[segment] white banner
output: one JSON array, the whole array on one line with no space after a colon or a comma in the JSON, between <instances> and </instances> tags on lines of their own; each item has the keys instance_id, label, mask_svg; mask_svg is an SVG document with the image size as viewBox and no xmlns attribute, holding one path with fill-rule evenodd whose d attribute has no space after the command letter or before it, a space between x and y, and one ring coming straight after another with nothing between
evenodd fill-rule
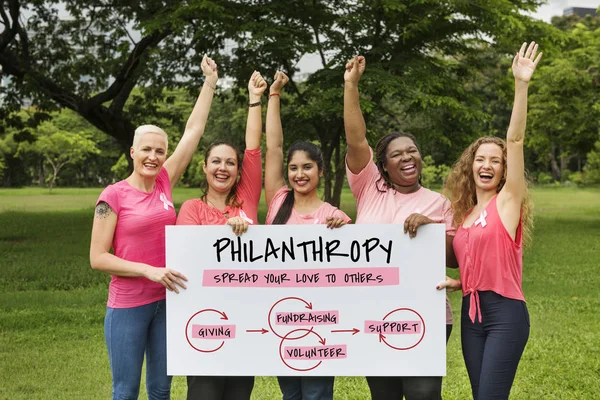
<instances>
[{"instance_id":1,"label":"white banner","mask_svg":"<svg viewBox=\"0 0 600 400\"><path fill-rule=\"evenodd\" d=\"M434 287L445 278L445 227L441 223L421 226L415 239L403 233L403 225L370 225L362 224L327 230L326 225L298 225L252 226L242 237L236 237L229 226L167 226L167 267L181 272L188 277L187 288L178 294L167 291L167 358L169 375L231 375L274 376L297 375L347 376L444 376L446 372L445 323L445 292Z\"/></svg>"}]
</instances>

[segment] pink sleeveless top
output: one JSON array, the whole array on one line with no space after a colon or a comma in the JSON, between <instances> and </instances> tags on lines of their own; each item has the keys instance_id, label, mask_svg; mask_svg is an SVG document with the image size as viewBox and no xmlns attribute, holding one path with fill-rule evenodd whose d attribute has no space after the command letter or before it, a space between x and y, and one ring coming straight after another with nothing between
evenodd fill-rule
<instances>
[{"instance_id":1,"label":"pink sleeveless top","mask_svg":"<svg viewBox=\"0 0 600 400\"><path fill-rule=\"evenodd\" d=\"M477 314L480 323L482 319L478 291L491 291L508 298L525 301L522 289L522 220L518 224L515 240L512 239L502 222L499 215L495 196L490 202L476 221L469 227L465 229L462 225L458 228L453 242L453 246L459 265L463 296L471 294L469 309L469 317L473 323Z\"/></svg>"}]
</instances>

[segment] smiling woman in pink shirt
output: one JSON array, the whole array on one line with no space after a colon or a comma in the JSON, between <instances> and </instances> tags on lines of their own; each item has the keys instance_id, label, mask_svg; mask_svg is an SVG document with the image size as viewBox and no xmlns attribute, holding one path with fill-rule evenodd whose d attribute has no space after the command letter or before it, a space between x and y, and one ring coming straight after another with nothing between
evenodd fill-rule
<instances>
[{"instance_id":1,"label":"smiling woman in pink shirt","mask_svg":"<svg viewBox=\"0 0 600 400\"><path fill-rule=\"evenodd\" d=\"M261 98L268 85L258 71L254 71L248 83L249 102L245 138L246 147L242 163L237 148L228 142L219 141L210 145L206 151L203 169L207 177L203 185L206 189L202 197L184 202L177 219L177 225L231 225L235 234L240 235L247 231L249 224L257 224L257 213L262 187L262 162L260 146L262 127ZM187 376L187 400L249 400L254 384L254 376Z\"/></svg>"},{"instance_id":2,"label":"smiling woman in pink shirt","mask_svg":"<svg viewBox=\"0 0 600 400\"><path fill-rule=\"evenodd\" d=\"M287 166L287 176L291 189L286 185L282 171L283 157L283 134L280 116L280 94L289 78L282 72L277 72L270 90L266 124L267 149L265 167L265 190L268 213L265 224L325 224L330 228L338 228L350 222L350 218L342 211L319 198L317 192L318 183L323 171L323 158L319 147L310 142L296 142L288 149ZM291 377L277 377L284 400L333 400L334 377Z\"/></svg>"},{"instance_id":3,"label":"smiling woman in pink shirt","mask_svg":"<svg viewBox=\"0 0 600 400\"><path fill-rule=\"evenodd\" d=\"M201 66L205 79L202 90L186 125L184 133L173 154L167 158L167 134L157 126L147 124L136 129L130 153L133 162L134 170L128 178L109 186L101 193L96 206L91 236L90 259L91 267L111 275L105 321L105 335L112 376L112 399L138 399L143 360L146 354L146 382L148 399L170 399L171 377L167 376L166 363L166 327L165 288L176 292L185 287L185 276L176 271L165 267L165 226L175 224L176 215L172 200L172 189L187 167L204 132L218 77L216 64L209 58L204 56Z\"/></svg>"},{"instance_id":4,"label":"smiling woman in pink shirt","mask_svg":"<svg viewBox=\"0 0 600 400\"><path fill-rule=\"evenodd\" d=\"M360 109L358 83L366 65L365 57L357 56L347 63L344 78L344 119L347 143L346 169L349 185L357 203L357 224L403 224L405 232L414 238L419 226L428 223L444 223L446 227L446 263L448 267L457 267L452 248L452 242L455 231L450 203L444 196L423 187L420 179L422 164L421 153L415 137L407 133L394 133L384 136L376 145L376 161L373 163L373 152L366 139L366 125ZM442 377L367 377L372 399L377 400L402 399L437 400L441 399L441 391ZM446 300L446 333L448 338L452 328L452 315L449 303Z\"/></svg>"},{"instance_id":5,"label":"smiling woman in pink shirt","mask_svg":"<svg viewBox=\"0 0 600 400\"><path fill-rule=\"evenodd\" d=\"M505 141L496 137L483 137L478 139L467 148L453 167L447 182L447 189L452 199L455 221L458 226L454 246L460 269L460 282L447 278L445 286L463 291L461 334L463 354L475 400L508 399L519 361L528 340L530 323L522 288L522 251L530 236L532 223L531 205L525 176L523 148L526 124L528 85L542 54L536 55L539 46L533 42L528 47L525 42L513 60L512 69L515 81L515 94L512 114Z\"/></svg>"}]
</instances>

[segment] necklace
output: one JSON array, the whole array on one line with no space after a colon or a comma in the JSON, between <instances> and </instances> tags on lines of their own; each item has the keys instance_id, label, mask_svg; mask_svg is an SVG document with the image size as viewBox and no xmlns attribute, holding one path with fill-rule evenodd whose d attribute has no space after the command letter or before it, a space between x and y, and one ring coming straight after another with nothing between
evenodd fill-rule
<instances>
[{"instance_id":1,"label":"necklace","mask_svg":"<svg viewBox=\"0 0 600 400\"><path fill-rule=\"evenodd\" d=\"M221 212L224 217L227 218L229 217L229 213L228 211L219 209L208 197L209 196L206 196L206 200L208 204L220 212Z\"/></svg>"}]
</instances>

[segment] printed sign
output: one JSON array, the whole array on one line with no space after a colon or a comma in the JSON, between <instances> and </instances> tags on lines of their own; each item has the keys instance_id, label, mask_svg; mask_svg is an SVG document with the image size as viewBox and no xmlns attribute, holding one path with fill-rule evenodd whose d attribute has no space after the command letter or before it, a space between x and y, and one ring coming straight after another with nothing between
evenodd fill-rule
<instances>
[{"instance_id":1,"label":"printed sign","mask_svg":"<svg viewBox=\"0 0 600 400\"><path fill-rule=\"evenodd\" d=\"M403 231L403 225L365 225L348 225L338 229L327 229L325 225L253 226L242 237L236 237L229 226L167 226L167 267L181 272L188 277L187 288L178 294L167 291L167 358L169 375L228 375L279 376L292 375L353 376L444 376L446 371L445 342L445 292L436 290L436 285L445 279L445 226L438 223L420 227L416 238L410 239Z\"/></svg>"}]
</instances>

